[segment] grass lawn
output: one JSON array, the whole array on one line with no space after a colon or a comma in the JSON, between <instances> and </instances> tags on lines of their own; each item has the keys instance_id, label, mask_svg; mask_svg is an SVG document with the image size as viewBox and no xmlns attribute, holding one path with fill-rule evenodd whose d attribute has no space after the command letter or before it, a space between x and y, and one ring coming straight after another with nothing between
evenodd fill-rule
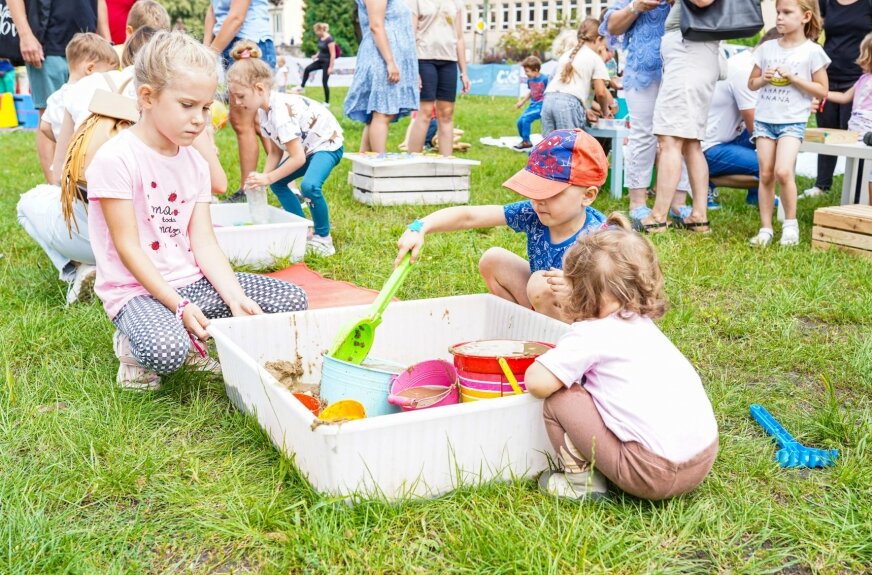
<instances>
[{"instance_id":1,"label":"grass lawn","mask_svg":"<svg viewBox=\"0 0 872 575\"><path fill-rule=\"evenodd\" d=\"M0 222L5 258L0 261L0 356L5 374L0 390L0 573L583 573L872 573L872 267L869 260L809 249L813 208L838 202L838 192L800 204L801 247L752 251L746 241L758 228L757 210L744 205L744 191L723 192L724 209L711 214L714 233L708 236L672 231L654 238L663 265L671 309L660 326L701 372L721 429L721 451L709 479L693 494L657 504L618 495L606 503L580 505L546 498L528 480L464 488L436 500L392 505L374 500L351 507L315 494L289 460L278 454L255 421L234 410L219 379L188 372L165 378L163 390L152 394L124 393L113 386L117 364L111 348L112 327L98 302L64 308L65 289L46 256L15 222L17 194L41 182L32 132L0 134ZM307 262L323 275L378 289L391 270L396 240L407 223L431 210L425 207L368 208L352 201L343 161L326 186L338 255ZM475 263L487 246L501 245L523 254L524 238L503 228L429 236L422 259L399 292L402 300L484 292ZM473 146L468 155L483 162L472 174L472 203L505 203L518 198L499 184L525 163L525 155L478 145L479 137L513 134L516 115L511 99L468 97L458 103L457 124ZM781 470L774 461L775 447L747 413L750 403L763 403L801 442L841 450L838 465L826 470ZM233 134L228 127L218 135L233 190L239 181ZM627 207L602 193L594 206L604 212ZM359 143L360 126L344 122L349 151ZM333 113L340 117L344 90L334 90ZM405 120L391 134L393 147L402 139Z\"/></svg>"}]
</instances>

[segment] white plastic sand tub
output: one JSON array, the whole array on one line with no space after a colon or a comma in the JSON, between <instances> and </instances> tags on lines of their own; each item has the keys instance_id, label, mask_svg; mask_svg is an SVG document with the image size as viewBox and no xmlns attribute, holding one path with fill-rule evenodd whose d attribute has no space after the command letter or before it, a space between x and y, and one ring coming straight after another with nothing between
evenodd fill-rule
<instances>
[{"instance_id":1,"label":"white plastic sand tub","mask_svg":"<svg viewBox=\"0 0 872 575\"><path fill-rule=\"evenodd\" d=\"M323 355L344 323L360 318L368 309L368 305L214 320L208 327L216 342L228 395L238 408L255 417L277 447L293 460L317 491L330 495L380 497L390 500L437 496L462 485L515 477L531 477L547 467L547 459L552 453L542 419L542 402L527 394L380 416L333 425L318 425L315 416L262 366L273 359L295 362L301 383L319 383ZM429 359L451 360L449 345L476 339L516 339L555 342L569 327L565 324L488 294L390 303L370 354L408 366Z\"/></svg>"},{"instance_id":2,"label":"white plastic sand tub","mask_svg":"<svg viewBox=\"0 0 872 575\"><path fill-rule=\"evenodd\" d=\"M308 228L313 225L311 221L274 207L268 206L268 223L253 225L247 202L236 204L210 204L212 220L218 242L228 259L237 264L247 264L261 267L271 265L276 258L290 257L291 261L301 261L305 254Z\"/></svg>"}]
</instances>

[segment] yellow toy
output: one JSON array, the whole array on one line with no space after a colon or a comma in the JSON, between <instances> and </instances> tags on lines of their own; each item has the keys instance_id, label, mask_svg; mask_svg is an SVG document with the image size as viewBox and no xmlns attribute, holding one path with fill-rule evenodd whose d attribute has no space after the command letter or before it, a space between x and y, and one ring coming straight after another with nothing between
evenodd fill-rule
<instances>
[{"instance_id":1,"label":"yellow toy","mask_svg":"<svg viewBox=\"0 0 872 575\"><path fill-rule=\"evenodd\" d=\"M224 127L227 123L229 115L227 105L221 100L214 100L211 107L212 124L215 130L218 130Z\"/></svg>"}]
</instances>

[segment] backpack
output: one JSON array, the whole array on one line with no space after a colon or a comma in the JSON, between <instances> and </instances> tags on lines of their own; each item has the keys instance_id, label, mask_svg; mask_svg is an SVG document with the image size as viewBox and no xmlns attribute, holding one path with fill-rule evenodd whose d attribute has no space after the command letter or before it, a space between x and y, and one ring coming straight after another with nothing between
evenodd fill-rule
<instances>
[{"instance_id":1,"label":"backpack","mask_svg":"<svg viewBox=\"0 0 872 575\"><path fill-rule=\"evenodd\" d=\"M334 52L335 58L337 58L341 57L342 53L342 51L340 45L334 41Z\"/></svg>"},{"instance_id":2,"label":"backpack","mask_svg":"<svg viewBox=\"0 0 872 575\"><path fill-rule=\"evenodd\" d=\"M132 79L127 79L117 90L110 75L104 72L103 76L112 91L100 90L95 91L88 108L91 113L74 133L68 147L61 175L61 203L68 230L72 233L73 207L76 200L87 202L87 184L85 173L99 148L110 139L138 121L140 114L135 101L122 95L125 88Z\"/></svg>"}]
</instances>

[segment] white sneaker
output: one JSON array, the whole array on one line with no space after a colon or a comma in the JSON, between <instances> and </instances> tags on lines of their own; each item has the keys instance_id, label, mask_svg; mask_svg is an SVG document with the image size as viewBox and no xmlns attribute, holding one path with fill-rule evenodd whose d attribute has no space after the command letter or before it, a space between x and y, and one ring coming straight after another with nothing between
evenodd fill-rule
<instances>
[{"instance_id":1,"label":"white sneaker","mask_svg":"<svg viewBox=\"0 0 872 575\"><path fill-rule=\"evenodd\" d=\"M185 362L185 365L189 366L198 371L205 372L210 372L219 375L223 374L222 368L220 362L214 359L208 355L204 357L200 355L197 351L191 350L187 355Z\"/></svg>"},{"instance_id":2,"label":"white sneaker","mask_svg":"<svg viewBox=\"0 0 872 575\"><path fill-rule=\"evenodd\" d=\"M828 192L827 190L823 190L817 187L816 185L811 188L807 189L799 196L801 199L808 198L818 197L827 194Z\"/></svg>"},{"instance_id":3,"label":"white sneaker","mask_svg":"<svg viewBox=\"0 0 872 575\"><path fill-rule=\"evenodd\" d=\"M320 236L315 234L307 240L307 252L324 257L329 257L335 254L336 252L333 242L332 236Z\"/></svg>"},{"instance_id":4,"label":"white sneaker","mask_svg":"<svg viewBox=\"0 0 872 575\"><path fill-rule=\"evenodd\" d=\"M772 230L766 229L761 228L756 235L749 240L749 244L753 247L764 247L768 246L771 242L774 234Z\"/></svg>"},{"instance_id":5,"label":"white sneaker","mask_svg":"<svg viewBox=\"0 0 872 575\"><path fill-rule=\"evenodd\" d=\"M69 287L66 297L66 303L68 307L79 301L88 301L93 294L93 289L97 271L96 266L83 263L79 263L76 268L74 278Z\"/></svg>"},{"instance_id":6,"label":"white sneaker","mask_svg":"<svg viewBox=\"0 0 872 575\"><path fill-rule=\"evenodd\" d=\"M142 391L155 391L160 389L160 378L158 374L141 366L130 352L129 338L117 329L113 336L113 349L120 363L116 378L117 385L123 389Z\"/></svg>"},{"instance_id":7,"label":"white sneaker","mask_svg":"<svg viewBox=\"0 0 872 575\"><path fill-rule=\"evenodd\" d=\"M779 242L781 246L795 246L800 243L799 228L791 226L789 227L784 227L782 230L782 234Z\"/></svg>"},{"instance_id":8,"label":"white sneaker","mask_svg":"<svg viewBox=\"0 0 872 575\"><path fill-rule=\"evenodd\" d=\"M590 470L577 473L547 471L543 472L539 479L538 484L541 491L553 496L577 500L593 500L606 498L608 494L608 483L606 477L596 470Z\"/></svg>"}]
</instances>

